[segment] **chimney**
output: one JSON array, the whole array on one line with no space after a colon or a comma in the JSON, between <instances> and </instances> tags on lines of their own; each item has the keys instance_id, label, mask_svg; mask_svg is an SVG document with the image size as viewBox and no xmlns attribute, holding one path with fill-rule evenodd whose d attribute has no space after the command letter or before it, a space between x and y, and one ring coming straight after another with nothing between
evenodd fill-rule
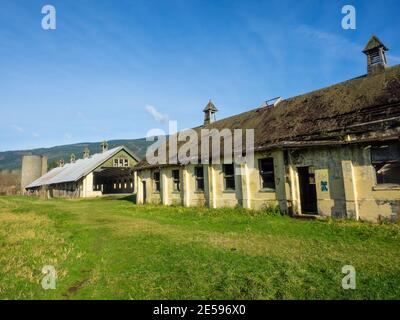
<instances>
[{"instance_id":1,"label":"chimney","mask_svg":"<svg viewBox=\"0 0 400 320\"><path fill-rule=\"evenodd\" d=\"M108 145L107 141L104 140L101 144L101 148L103 153L107 151L108 151Z\"/></svg>"},{"instance_id":2,"label":"chimney","mask_svg":"<svg viewBox=\"0 0 400 320\"><path fill-rule=\"evenodd\" d=\"M90 151L88 147L85 147L83 154L83 158L86 159L90 157Z\"/></svg>"},{"instance_id":3,"label":"chimney","mask_svg":"<svg viewBox=\"0 0 400 320\"><path fill-rule=\"evenodd\" d=\"M205 114L204 121L204 125L206 125L214 122L215 120L215 114L218 110L212 102L210 99L208 103L206 106L203 111Z\"/></svg>"},{"instance_id":4,"label":"chimney","mask_svg":"<svg viewBox=\"0 0 400 320\"><path fill-rule=\"evenodd\" d=\"M366 46L363 51L367 57L367 66L368 74L373 74L378 73L384 71L387 67L387 62L386 53L385 53L388 49L374 34L368 42Z\"/></svg>"},{"instance_id":5,"label":"chimney","mask_svg":"<svg viewBox=\"0 0 400 320\"><path fill-rule=\"evenodd\" d=\"M59 161L59 167L63 167L64 165L64 161L65 160L61 159Z\"/></svg>"},{"instance_id":6,"label":"chimney","mask_svg":"<svg viewBox=\"0 0 400 320\"><path fill-rule=\"evenodd\" d=\"M76 159L76 157L74 153L73 152L70 156L70 163L75 163Z\"/></svg>"}]
</instances>

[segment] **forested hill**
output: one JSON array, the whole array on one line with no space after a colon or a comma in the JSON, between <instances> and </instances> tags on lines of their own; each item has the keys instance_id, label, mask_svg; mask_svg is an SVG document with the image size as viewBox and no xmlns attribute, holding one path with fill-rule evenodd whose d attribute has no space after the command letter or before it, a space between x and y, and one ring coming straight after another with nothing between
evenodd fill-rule
<instances>
[{"instance_id":1,"label":"forested hill","mask_svg":"<svg viewBox=\"0 0 400 320\"><path fill-rule=\"evenodd\" d=\"M63 159L68 162L72 153L74 153L77 158L82 158L84 147L89 147L91 154L101 152L100 142L96 142L92 143L82 143L45 148L34 149L30 150L24 150L0 152L0 170L21 169L21 160L23 155L44 155L48 157L48 163L49 167L53 167L55 161ZM124 145L139 157L143 158L145 155L147 147L153 142L148 142L143 138L141 139L114 140L108 141L110 149L117 146Z\"/></svg>"}]
</instances>

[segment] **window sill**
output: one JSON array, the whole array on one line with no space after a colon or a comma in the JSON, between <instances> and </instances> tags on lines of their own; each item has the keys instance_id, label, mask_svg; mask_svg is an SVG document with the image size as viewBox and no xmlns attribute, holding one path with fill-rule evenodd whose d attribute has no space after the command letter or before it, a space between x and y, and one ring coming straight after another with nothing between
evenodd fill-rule
<instances>
[{"instance_id":1,"label":"window sill","mask_svg":"<svg viewBox=\"0 0 400 320\"><path fill-rule=\"evenodd\" d=\"M228 190L223 190L223 193L236 193L236 190L230 190L232 189Z\"/></svg>"},{"instance_id":2,"label":"window sill","mask_svg":"<svg viewBox=\"0 0 400 320\"><path fill-rule=\"evenodd\" d=\"M160 194L160 191L154 191L153 194Z\"/></svg>"},{"instance_id":3,"label":"window sill","mask_svg":"<svg viewBox=\"0 0 400 320\"><path fill-rule=\"evenodd\" d=\"M269 188L263 188L258 191L261 193L275 193L276 191L275 189Z\"/></svg>"},{"instance_id":4,"label":"window sill","mask_svg":"<svg viewBox=\"0 0 400 320\"><path fill-rule=\"evenodd\" d=\"M398 184L378 184L380 185L376 185L371 189L374 191L383 191L388 190L386 191L393 190L400 190L400 185Z\"/></svg>"},{"instance_id":5,"label":"window sill","mask_svg":"<svg viewBox=\"0 0 400 320\"><path fill-rule=\"evenodd\" d=\"M197 190L193 192L196 194L204 194L204 190Z\"/></svg>"},{"instance_id":6,"label":"window sill","mask_svg":"<svg viewBox=\"0 0 400 320\"><path fill-rule=\"evenodd\" d=\"M172 194L180 194L182 192L178 191L172 191Z\"/></svg>"}]
</instances>

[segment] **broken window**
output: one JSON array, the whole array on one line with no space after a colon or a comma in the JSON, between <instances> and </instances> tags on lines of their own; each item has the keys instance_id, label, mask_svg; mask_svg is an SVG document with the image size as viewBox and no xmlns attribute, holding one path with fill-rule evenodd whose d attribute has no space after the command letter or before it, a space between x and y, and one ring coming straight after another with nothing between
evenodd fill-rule
<instances>
[{"instance_id":1,"label":"broken window","mask_svg":"<svg viewBox=\"0 0 400 320\"><path fill-rule=\"evenodd\" d=\"M196 185L196 190L199 191L204 191L204 171L202 166L198 166L200 167L195 167L195 171Z\"/></svg>"},{"instance_id":2,"label":"broken window","mask_svg":"<svg viewBox=\"0 0 400 320\"><path fill-rule=\"evenodd\" d=\"M232 164L224 164L223 166L224 182L224 186L225 190L235 190L235 182L234 165Z\"/></svg>"},{"instance_id":3,"label":"broken window","mask_svg":"<svg viewBox=\"0 0 400 320\"><path fill-rule=\"evenodd\" d=\"M376 176L376 180L377 184L400 184L400 143L388 143L388 144L376 146L372 146L371 151L371 158L372 164L375 170Z\"/></svg>"},{"instance_id":4,"label":"broken window","mask_svg":"<svg viewBox=\"0 0 400 320\"><path fill-rule=\"evenodd\" d=\"M259 169L261 180L261 189L275 189L274 165L274 162L272 157L270 158L259 159Z\"/></svg>"},{"instance_id":5,"label":"broken window","mask_svg":"<svg viewBox=\"0 0 400 320\"><path fill-rule=\"evenodd\" d=\"M179 170L172 170L173 186L173 190L176 191L180 191L180 174Z\"/></svg>"},{"instance_id":6,"label":"broken window","mask_svg":"<svg viewBox=\"0 0 400 320\"><path fill-rule=\"evenodd\" d=\"M160 184L160 172L154 172L153 174L154 184L154 188L155 192L160 192L161 187Z\"/></svg>"}]
</instances>

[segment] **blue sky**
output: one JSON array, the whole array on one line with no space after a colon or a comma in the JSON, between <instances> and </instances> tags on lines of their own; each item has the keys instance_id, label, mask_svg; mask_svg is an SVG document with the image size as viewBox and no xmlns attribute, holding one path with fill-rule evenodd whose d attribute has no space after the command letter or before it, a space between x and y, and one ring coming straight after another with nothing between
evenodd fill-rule
<instances>
[{"instance_id":1,"label":"blue sky","mask_svg":"<svg viewBox=\"0 0 400 320\"><path fill-rule=\"evenodd\" d=\"M371 34L376 34L389 48L389 65L400 64L400 36L399 1L321 1L182 0L92 0L45 0L2 0L0 11L0 151L51 146L79 142L144 137L150 128L165 128L165 119L177 120L179 129L200 125L203 120L202 110L210 97L220 110L217 115L219 119L257 107L265 100L278 96L289 97L365 74L367 61L361 51ZM57 30L44 31L41 27L41 7L46 4L53 4L57 12ZM346 4L354 4L357 14L357 30L344 30L341 26L341 7Z\"/></svg>"}]
</instances>

